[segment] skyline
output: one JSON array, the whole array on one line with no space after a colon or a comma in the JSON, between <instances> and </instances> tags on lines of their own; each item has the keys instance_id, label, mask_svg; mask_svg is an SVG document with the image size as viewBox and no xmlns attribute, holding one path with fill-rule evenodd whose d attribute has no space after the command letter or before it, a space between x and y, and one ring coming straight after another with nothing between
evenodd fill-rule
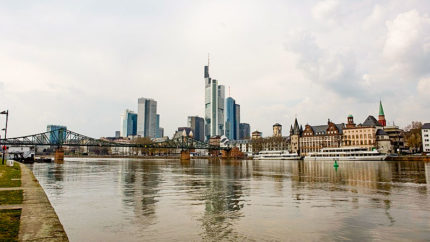
<instances>
[{"instance_id":1,"label":"skyline","mask_svg":"<svg viewBox=\"0 0 430 242\"><path fill-rule=\"evenodd\" d=\"M169 137L179 126L187 126L187 116L204 116L204 82L202 78L202 67L207 61L207 53L211 54L211 75L224 85L231 88L231 94L241 105L241 119L250 124L252 129L269 135L275 122L289 128L296 116L301 124L322 124L329 118L335 122L345 122L348 114L352 114L357 121L363 120L369 115L377 116L379 100L383 102L388 126L394 122L402 128L412 121L430 122L430 3L419 1L408 1L408 7L401 1L367 1L363 2L326 0L320 1L259 3L250 1L236 3L218 2L128 3L119 7L113 2L88 2L39 4L30 2L26 4L6 1L0 7L3 23L0 27L2 35L0 60L3 67L0 78L1 109L10 109L8 135L12 137L42 132L48 124L64 125L74 131L94 137L111 136L118 128L118 117L126 109L137 110L136 97L150 97L158 101L157 111L162 117L161 125Z\"/></svg>"}]
</instances>

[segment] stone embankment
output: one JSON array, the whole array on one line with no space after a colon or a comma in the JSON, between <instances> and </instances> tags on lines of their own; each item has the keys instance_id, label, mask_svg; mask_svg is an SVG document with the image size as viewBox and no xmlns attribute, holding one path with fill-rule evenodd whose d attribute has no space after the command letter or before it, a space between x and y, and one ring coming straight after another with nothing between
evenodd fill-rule
<instances>
[{"instance_id":1,"label":"stone embankment","mask_svg":"<svg viewBox=\"0 0 430 242\"><path fill-rule=\"evenodd\" d=\"M21 168L21 187L24 191L23 196L22 208L19 232L19 241L68 241L68 238L62 225L55 211L49 201L43 189L29 168L22 164L20 164Z\"/></svg>"}]
</instances>

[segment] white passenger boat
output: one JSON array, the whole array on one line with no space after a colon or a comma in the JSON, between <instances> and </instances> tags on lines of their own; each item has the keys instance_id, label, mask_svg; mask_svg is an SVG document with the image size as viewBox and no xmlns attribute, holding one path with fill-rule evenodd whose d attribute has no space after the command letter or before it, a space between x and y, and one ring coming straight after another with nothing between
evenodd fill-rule
<instances>
[{"instance_id":1,"label":"white passenger boat","mask_svg":"<svg viewBox=\"0 0 430 242\"><path fill-rule=\"evenodd\" d=\"M355 147L341 147L339 148L324 148L319 152L310 153L306 156L305 156L304 160L334 160L361 160L382 161L386 159L387 155L380 153L376 150L369 151L367 148Z\"/></svg>"},{"instance_id":2,"label":"white passenger boat","mask_svg":"<svg viewBox=\"0 0 430 242\"><path fill-rule=\"evenodd\" d=\"M254 159L257 160L296 160L300 159L300 156L296 153L290 153L287 151L260 151L256 156L255 154Z\"/></svg>"}]
</instances>

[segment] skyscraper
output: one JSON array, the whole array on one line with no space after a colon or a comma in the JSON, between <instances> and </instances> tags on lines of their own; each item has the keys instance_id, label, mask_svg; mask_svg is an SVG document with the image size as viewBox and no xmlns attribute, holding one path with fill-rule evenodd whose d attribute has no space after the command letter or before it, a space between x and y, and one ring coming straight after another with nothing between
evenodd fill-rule
<instances>
[{"instance_id":1,"label":"skyscraper","mask_svg":"<svg viewBox=\"0 0 430 242\"><path fill-rule=\"evenodd\" d=\"M54 144L63 142L66 138L67 132L67 128L66 126L58 125L47 125L47 132L51 132L49 135L49 140L51 144Z\"/></svg>"},{"instance_id":2,"label":"skyscraper","mask_svg":"<svg viewBox=\"0 0 430 242\"><path fill-rule=\"evenodd\" d=\"M209 66L204 66L205 90L205 132L206 140L209 140L210 137L216 135L224 135L224 111L225 93L225 89L223 85L218 85L217 80L210 78L209 73Z\"/></svg>"},{"instance_id":3,"label":"skyscraper","mask_svg":"<svg viewBox=\"0 0 430 242\"><path fill-rule=\"evenodd\" d=\"M161 126L160 128L160 115L158 114L156 114L156 134L155 138L162 138L164 134L164 130Z\"/></svg>"},{"instance_id":4,"label":"skyscraper","mask_svg":"<svg viewBox=\"0 0 430 242\"><path fill-rule=\"evenodd\" d=\"M204 141L205 138L204 133L204 119L200 117L196 116L189 116L188 119L188 127L190 127L193 132L194 138L195 139L200 141Z\"/></svg>"},{"instance_id":5,"label":"skyscraper","mask_svg":"<svg viewBox=\"0 0 430 242\"><path fill-rule=\"evenodd\" d=\"M239 132L239 139L249 139L251 135L250 132L250 125L247 123L240 123Z\"/></svg>"},{"instance_id":6,"label":"skyscraper","mask_svg":"<svg viewBox=\"0 0 430 242\"><path fill-rule=\"evenodd\" d=\"M123 137L133 136L137 134L137 114L130 110L126 109L124 113L121 116L120 136Z\"/></svg>"},{"instance_id":7,"label":"skyscraper","mask_svg":"<svg viewBox=\"0 0 430 242\"><path fill-rule=\"evenodd\" d=\"M234 127L235 131L234 138L235 140L239 139L240 135L239 132L240 134L240 106L239 104L235 104L235 120Z\"/></svg>"},{"instance_id":8,"label":"skyscraper","mask_svg":"<svg viewBox=\"0 0 430 242\"><path fill-rule=\"evenodd\" d=\"M225 135L228 139L233 140L237 139L236 138L236 106L235 101L232 97L228 97L226 100L226 112L225 131Z\"/></svg>"},{"instance_id":9,"label":"skyscraper","mask_svg":"<svg viewBox=\"0 0 430 242\"><path fill-rule=\"evenodd\" d=\"M143 98L139 98L138 101L138 107L137 130L137 135L139 135L145 137L154 138L156 137L157 119L157 103L155 100L151 99Z\"/></svg>"}]
</instances>

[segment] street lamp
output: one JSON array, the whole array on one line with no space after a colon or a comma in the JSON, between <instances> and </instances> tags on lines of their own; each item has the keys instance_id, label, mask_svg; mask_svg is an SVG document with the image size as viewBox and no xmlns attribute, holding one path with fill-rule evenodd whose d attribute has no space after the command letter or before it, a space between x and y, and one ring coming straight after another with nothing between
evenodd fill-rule
<instances>
[{"instance_id":1,"label":"street lamp","mask_svg":"<svg viewBox=\"0 0 430 242\"><path fill-rule=\"evenodd\" d=\"M5 141L7 137L7 133L8 117L8 110L0 112L0 114L2 114L6 115L6 121L5 128L1 129L4 130L5 134L4 137ZM4 165L5 153L5 147L2 147L2 165Z\"/></svg>"}]
</instances>

